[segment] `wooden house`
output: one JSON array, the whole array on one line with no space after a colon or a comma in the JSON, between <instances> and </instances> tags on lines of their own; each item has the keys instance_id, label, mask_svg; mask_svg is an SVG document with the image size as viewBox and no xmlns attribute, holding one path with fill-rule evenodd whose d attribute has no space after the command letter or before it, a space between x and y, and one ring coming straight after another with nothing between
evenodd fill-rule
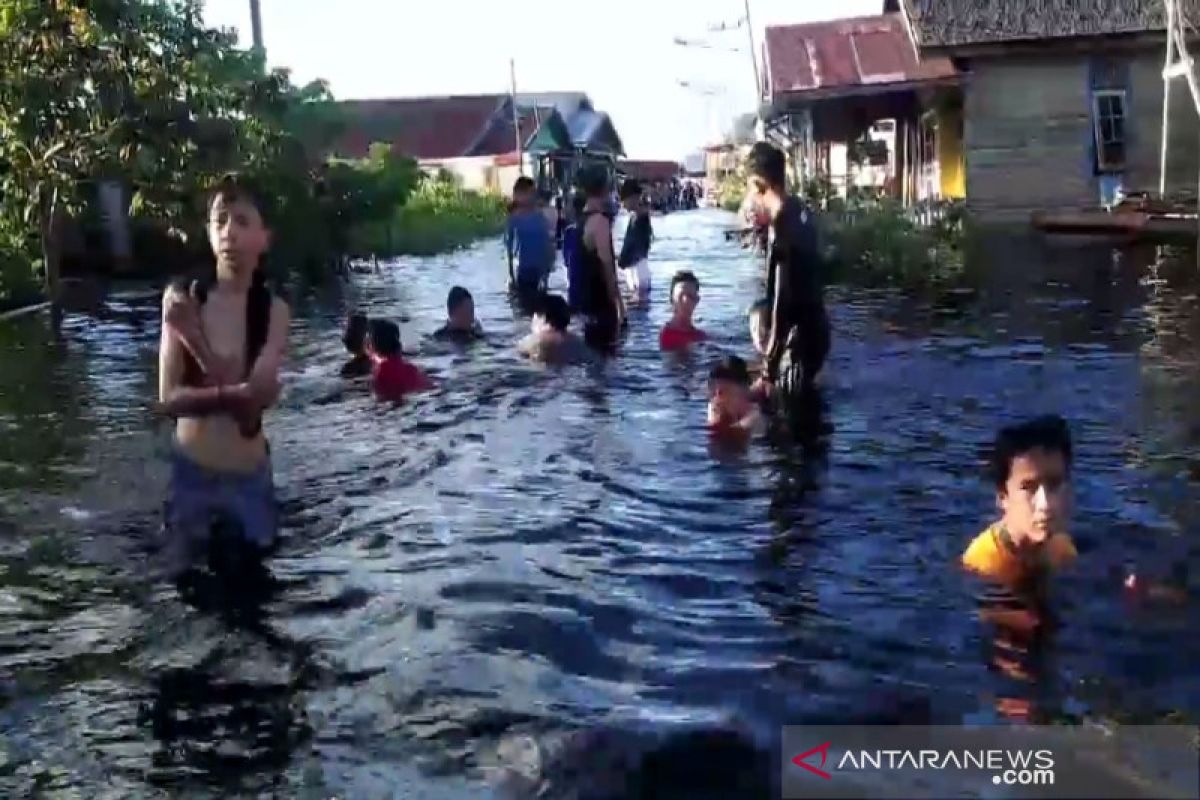
<instances>
[{"instance_id":1,"label":"wooden house","mask_svg":"<svg viewBox=\"0 0 1200 800\"><path fill-rule=\"evenodd\" d=\"M802 183L815 178L833 179L834 148L871 140L872 127L881 120L894 121L889 137L895 150L887 160L892 165L891 192L906 204L928 199L962 196L961 100L958 72L949 59L934 56L920 57L900 13L871 16L766 28L766 104L763 110L766 137L788 150L794 168L793 178Z\"/></svg>"},{"instance_id":2,"label":"wooden house","mask_svg":"<svg viewBox=\"0 0 1200 800\"><path fill-rule=\"evenodd\" d=\"M534 178L544 189L566 183L579 163L597 160L612 165L624 150L609 116L594 109L585 94L565 93L558 95L518 95L515 112L512 95L497 94L342 101L340 105L347 118L347 126L328 154L340 158L365 158L372 143L388 143L394 152L412 157L426 170L446 170L458 176L466 188L507 193L521 173Z\"/></svg>"},{"instance_id":3,"label":"wooden house","mask_svg":"<svg viewBox=\"0 0 1200 800\"><path fill-rule=\"evenodd\" d=\"M554 182L561 186L571 186L580 168L590 165L600 165L606 169L611 178L615 178L617 160L625 154L623 143L609 115L596 109L589 96L582 92L532 92L517 94L517 102L521 107L555 111L565 121L571 144L568 151L555 153L551 161Z\"/></svg>"},{"instance_id":4,"label":"wooden house","mask_svg":"<svg viewBox=\"0 0 1200 800\"><path fill-rule=\"evenodd\" d=\"M967 204L976 217L996 221L1028 221L1031 212L1094 207L1112 198L1118 190L1158 190L1162 123L1166 14L1163 0L889 0L888 7L901 13L908 33L923 59L950 59L962 75ZM1186 85L1176 80L1172 88L1168 149L1167 191L1195 189L1200 158L1200 123ZM1200 21L1198 0L1186 0L1183 7L1191 20Z\"/></svg>"}]
</instances>

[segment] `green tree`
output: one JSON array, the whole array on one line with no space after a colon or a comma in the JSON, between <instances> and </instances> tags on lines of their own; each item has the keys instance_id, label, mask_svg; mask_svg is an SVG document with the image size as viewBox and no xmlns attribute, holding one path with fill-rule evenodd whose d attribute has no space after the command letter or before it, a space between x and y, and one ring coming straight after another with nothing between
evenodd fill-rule
<instances>
[{"instance_id":1,"label":"green tree","mask_svg":"<svg viewBox=\"0 0 1200 800\"><path fill-rule=\"evenodd\" d=\"M0 133L0 195L5 199L0 225L14 239L32 232L40 239L45 283L52 294L58 275L60 222L65 214L78 214L90 198L93 181L109 177L127 181L133 189L131 213L197 233L195 199L218 174L235 168L253 173L295 205L311 204L313 156L339 128L328 87L319 82L297 90L286 71L266 72L257 53L238 50L233 34L204 27L199 0L0 0Z\"/></svg>"},{"instance_id":2,"label":"green tree","mask_svg":"<svg viewBox=\"0 0 1200 800\"><path fill-rule=\"evenodd\" d=\"M94 179L129 175L137 186L177 187L187 159L199 149L204 113L223 99L196 92L192 79L197 70L207 69L205 56L223 51L225 35L202 28L198 3L180 0L157 3L114 0L5 0L0 7L0 61L6 65L0 76L0 162L6 166L0 184L8 226L22 226L35 232L40 240L47 289L53 292L59 268L61 220L65 214L77 213L86 202Z\"/></svg>"}]
</instances>

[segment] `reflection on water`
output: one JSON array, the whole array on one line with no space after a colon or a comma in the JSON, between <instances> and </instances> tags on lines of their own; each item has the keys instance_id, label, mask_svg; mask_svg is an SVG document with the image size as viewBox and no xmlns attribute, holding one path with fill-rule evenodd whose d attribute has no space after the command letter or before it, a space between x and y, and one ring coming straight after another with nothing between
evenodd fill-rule
<instances>
[{"instance_id":1,"label":"reflection on water","mask_svg":"<svg viewBox=\"0 0 1200 800\"><path fill-rule=\"evenodd\" d=\"M168 430L150 416L157 342L156 294L148 288L117 294L99 317L70 316L60 342L35 318L0 325L0 732L0 783L6 796L106 788L118 795L254 792L284 796L473 797L491 780L525 793L593 785L597 796L665 796L668 783L685 796L760 794L771 786L771 742L784 722L998 719L1009 702L1039 718L1199 711L1193 608L1149 613L1124 604L1119 579L1132 564L1146 575L1196 563L1200 430L1196 407L1200 325L1194 261L1152 251L1112 254L1006 239L988 249L997 263L983 292L934 310L888 293L835 291L831 305L837 337L822 392L745 452L713 449L703 429L706 366L722 349L747 350L745 310L763 289L758 263L722 239L727 216L697 211L656 221L655 285L688 267L704 281L699 323L714 336L710 348L680 361L657 353L657 330L669 313L661 299L634 314L619 359L589 368L544 369L522 361L511 346L528 329L506 300L500 244L491 241L445 258L401 260L346 291L297 301L287 397L268 423L287 530L268 576L180 590L149 578L165 473ZM1019 652L1017 679L995 668L993 633L977 621L976 586L952 566L968 540L990 520L993 500L979 479L981 449L1002 422L1047 410L1070 418L1076 432L1079 568L1056 586L1062 624L1048 640ZM441 382L440 391L393 409L338 381L340 321L350 307L402 320L406 349ZM423 341L440 323L448 286L469 286L490 340L465 351Z\"/></svg>"}]
</instances>

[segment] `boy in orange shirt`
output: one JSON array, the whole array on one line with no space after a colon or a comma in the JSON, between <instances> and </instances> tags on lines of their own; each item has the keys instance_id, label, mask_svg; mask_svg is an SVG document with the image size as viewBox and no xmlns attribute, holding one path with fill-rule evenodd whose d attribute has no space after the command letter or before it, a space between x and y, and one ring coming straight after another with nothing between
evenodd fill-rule
<instances>
[{"instance_id":1,"label":"boy in orange shirt","mask_svg":"<svg viewBox=\"0 0 1200 800\"><path fill-rule=\"evenodd\" d=\"M1025 588L1029 583L1065 566L1077 558L1077 551L1066 529L1072 503L1070 476L1072 461L1072 442L1066 422L1059 416L1045 416L1003 429L997 436L991 464L997 502L1003 517L978 535L963 554L962 563L966 569L1012 589Z\"/></svg>"}]
</instances>

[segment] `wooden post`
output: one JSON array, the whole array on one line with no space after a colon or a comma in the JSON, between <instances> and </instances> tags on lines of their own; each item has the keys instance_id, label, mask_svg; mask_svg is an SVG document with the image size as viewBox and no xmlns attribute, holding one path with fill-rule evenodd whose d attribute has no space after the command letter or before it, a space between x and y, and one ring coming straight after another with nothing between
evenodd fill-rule
<instances>
[{"instance_id":1,"label":"wooden post","mask_svg":"<svg viewBox=\"0 0 1200 800\"><path fill-rule=\"evenodd\" d=\"M749 39L749 52L752 63L755 86L755 114L756 118L760 118L760 108L762 104L764 89L760 76L757 58L755 51L755 43L750 10L750 4L749 0L745 0L745 18Z\"/></svg>"},{"instance_id":2,"label":"wooden post","mask_svg":"<svg viewBox=\"0 0 1200 800\"><path fill-rule=\"evenodd\" d=\"M1160 173L1159 192L1160 198L1165 197L1166 187L1166 173L1168 160L1170 91L1172 78L1169 73L1173 63L1174 47L1174 38L1171 32L1175 22L1175 9L1173 0L1166 0L1168 16L1166 53L1163 76L1163 102L1160 155Z\"/></svg>"},{"instance_id":3,"label":"wooden post","mask_svg":"<svg viewBox=\"0 0 1200 800\"><path fill-rule=\"evenodd\" d=\"M520 176L525 176L523 152L523 144L521 139L520 122L520 113L517 100L517 89L515 71L515 59L510 59L510 69L512 100L512 112L518 169Z\"/></svg>"}]
</instances>

